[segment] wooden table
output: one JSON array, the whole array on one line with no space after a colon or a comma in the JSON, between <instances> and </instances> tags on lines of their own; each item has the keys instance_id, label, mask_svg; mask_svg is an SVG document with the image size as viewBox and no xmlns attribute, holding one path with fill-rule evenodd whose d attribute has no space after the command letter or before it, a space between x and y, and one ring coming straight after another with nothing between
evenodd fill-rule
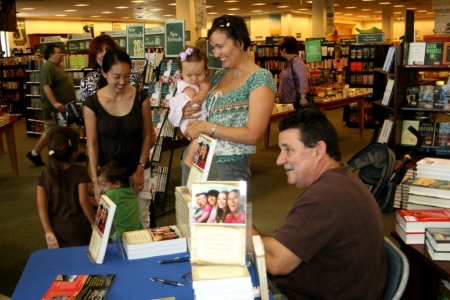
<instances>
[{"instance_id":1,"label":"wooden table","mask_svg":"<svg viewBox=\"0 0 450 300\"><path fill-rule=\"evenodd\" d=\"M360 137L364 137L364 99L365 94L353 96L334 100L327 101L323 100L315 100L315 104L316 110L321 111L334 109L339 108L352 103L357 102L358 123L359 127Z\"/></svg>"},{"instance_id":2,"label":"wooden table","mask_svg":"<svg viewBox=\"0 0 450 300\"><path fill-rule=\"evenodd\" d=\"M288 114L295 112L295 110L288 110L290 111L285 111L277 113L271 115L267 129L264 136L264 144L266 149L268 148L270 135L270 130L271 124L277 123L286 118Z\"/></svg>"},{"instance_id":3,"label":"wooden table","mask_svg":"<svg viewBox=\"0 0 450 300\"><path fill-rule=\"evenodd\" d=\"M14 121L0 127L0 153L4 153L6 152L4 147L3 138L3 133L5 134L6 138L6 142L14 175L15 177L19 177L19 172L17 154L16 143L15 139L14 124L17 121Z\"/></svg>"},{"instance_id":4,"label":"wooden table","mask_svg":"<svg viewBox=\"0 0 450 300\"><path fill-rule=\"evenodd\" d=\"M416 245L406 245L395 231L392 231L391 234L399 243L402 251L407 257L410 267L410 272L408 282L405 290L402 299L422 299L426 300L431 299L437 299L439 291L439 283L442 278L450 279L450 261L433 261L427 251L424 244Z\"/></svg>"}]
</instances>

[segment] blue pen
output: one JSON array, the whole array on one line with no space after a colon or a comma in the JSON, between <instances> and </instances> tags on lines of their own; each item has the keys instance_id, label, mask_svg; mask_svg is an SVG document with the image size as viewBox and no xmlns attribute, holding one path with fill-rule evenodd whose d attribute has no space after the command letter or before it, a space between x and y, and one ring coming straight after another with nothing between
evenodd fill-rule
<instances>
[{"instance_id":1,"label":"blue pen","mask_svg":"<svg viewBox=\"0 0 450 300\"><path fill-rule=\"evenodd\" d=\"M179 262L190 261L190 256L188 253L188 255L177 257L172 258L174 259L160 260L159 263L168 263Z\"/></svg>"}]
</instances>

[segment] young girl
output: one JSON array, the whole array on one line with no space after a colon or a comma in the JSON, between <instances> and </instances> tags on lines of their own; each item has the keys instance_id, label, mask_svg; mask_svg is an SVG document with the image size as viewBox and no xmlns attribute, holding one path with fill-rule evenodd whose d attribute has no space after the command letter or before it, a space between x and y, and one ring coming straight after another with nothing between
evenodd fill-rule
<instances>
[{"instance_id":1,"label":"young girl","mask_svg":"<svg viewBox=\"0 0 450 300\"><path fill-rule=\"evenodd\" d=\"M77 132L69 127L61 127L51 133L49 139L49 162L46 168L40 174L38 178L37 195L37 201L38 211L45 234L46 241L48 248L54 248L74 246L88 245L89 243L92 231L91 227L94 223L94 211L89 199L88 190L88 183L90 180L86 167L79 165L73 165L72 163L79 153L79 136Z\"/></svg>"},{"instance_id":2,"label":"young girl","mask_svg":"<svg viewBox=\"0 0 450 300\"><path fill-rule=\"evenodd\" d=\"M122 241L122 234L125 232L143 229L140 219L140 212L138 200L134 193L134 189L130 185L126 167L116 162L113 161L101 167L98 173L98 181L102 191L104 193L117 205L114 216L114 220L116 228L116 233L112 235L112 239Z\"/></svg>"},{"instance_id":3,"label":"young girl","mask_svg":"<svg viewBox=\"0 0 450 300\"><path fill-rule=\"evenodd\" d=\"M171 99L169 104L170 108L169 119L174 126L179 127L183 135L189 123L193 119L182 119L182 110L185 105L189 103L193 106L201 106L202 108L201 113L197 116L196 120L206 120L206 106L205 99L209 91L209 82L205 81L208 61L206 54L203 51L196 47L187 46L179 55L177 61L177 65L181 75L182 79L177 81L177 90L175 96ZM189 167L191 167L193 162L197 141L197 139L192 141L192 144L186 157L184 162Z\"/></svg>"}]
</instances>

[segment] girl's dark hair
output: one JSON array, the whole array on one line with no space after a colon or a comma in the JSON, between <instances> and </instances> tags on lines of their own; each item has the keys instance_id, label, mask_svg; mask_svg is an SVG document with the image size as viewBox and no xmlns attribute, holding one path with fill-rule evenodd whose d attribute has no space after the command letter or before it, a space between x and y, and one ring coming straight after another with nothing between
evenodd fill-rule
<instances>
[{"instance_id":1,"label":"girl's dark hair","mask_svg":"<svg viewBox=\"0 0 450 300\"><path fill-rule=\"evenodd\" d=\"M205 72L207 69L208 59L206 54L199 48L194 46L186 46L177 58L177 68L182 72L182 61L180 56L183 52L186 56L185 62L199 62L203 61L204 62L204 66ZM192 49L194 51L190 54L186 54L186 50L188 49Z\"/></svg>"},{"instance_id":2,"label":"girl's dark hair","mask_svg":"<svg viewBox=\"0 0 450 300\"><path fill-rule=\"evenodd\" d=\"M211 27L208 32L208 40L210 40L210 36L217 30L224 32L227 37L233 40L235 45L242 45L244 51L248 51L247 50L251 43L249 33L245 22L243 18L238 16L224 15L214 19Z\"/></svg>"},{"instance_id":3,"label":"girl's dark hair","mask_svg":"<svg viewBox=\"0 0 450 300\"><path fill-rule=\"evenodd\" d=\"M71 163L74 158L73 153L78 150L79 144L79 134L73 129L69 127L59 127L51 133L49 139L48 143L49 153L49 159L47 169L54 193L57 194L59 190L62 180L64 180L60 174L60 170L63 163Z\"/></svg>"},{"instance_id":4,"label":"girl's dark hair","mask_svg":"<svg viewBox=\"0 0 450 300\"><path fill-rule=\"evenodd\" d=\"M216 223L218 223L223 222L227 215L231 212L229 207L227 203L226 206L225 211L219 208L217 208L216 219L215 218ZM219 195L223 193L226 195L228 202L228 191L223 191L219 193Z\"/></svg>"},{"instance_id":5,"label":"girl's dark hair","mask_svg":"<svg viewBox=\"0 0 450 300\"><path fill-rule=\"evenodd\" d=\"M279 45L279 50L281 50L285 49L286 53L289 54L298 54L297 47L297 40L295 37L291 36L286 36L281 38L281 42Z\"/></svg>"},{"instance_id":6,"label":"girl's dark hair","mask_svg":"<svg viewBox=\"0 0 450 300\"><path fill-rule=\"evenodd\" d=\"M117 162L113 161L111 161L100 168L97 176L103 176L108 182L113 183L117 182L118 181L120 182L122 187L130 187L130 183L128 174L127 169L125 166Z\"/></svg>"},{"instance_id":7,"label":"girl's dark hair","mask_svg":"<svg viewBox=\"0 0 450 300\"><path fill-rule=\"evenodd\" d=\"M114 49L120 50L120 48L116 42L111 36L107 35L101 35L96 37L91 41L88 52L89 60L89 67L93 69L95 69L101 67L97 64L96 59L97 51L101 49L102 49L103 45L106 45Z\"/></svg>"},{"instance_id":8,"label":"girl's dark hair","mask_svg":"<svg viewBox=\"0 0 450 300\"><path fill-rule=\"evenodd\" d=\"M128 54L121 50L116 49L112 49L105 54L103 58L102 69L103 72L106 73L112 68L112 66L120 62L124 63L129 64L131 71L132 65L132 63L130 58ZM98 82L98 89L99 89L107 85L107 80L103 77L105 76L101 76Z\"/></svg>"}]
</instances>

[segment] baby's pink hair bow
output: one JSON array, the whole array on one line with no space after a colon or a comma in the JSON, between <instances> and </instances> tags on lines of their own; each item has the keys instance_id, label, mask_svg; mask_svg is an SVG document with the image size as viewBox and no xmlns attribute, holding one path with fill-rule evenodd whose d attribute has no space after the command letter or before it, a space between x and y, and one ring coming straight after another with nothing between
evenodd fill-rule
<instances>
[{"instance_id":1,"label":"baby's pink hair bow","mask_svg":"<svg viewBox=\"0 0 450 300\"><path fill-rule=\"evenodd\" d=\"M188 48L184 51L180 52L179 55L181 61L185 61L188 55L191 55L194 51L193 49L189 47L190 48Z\"/></svg>"}]
</instances>

